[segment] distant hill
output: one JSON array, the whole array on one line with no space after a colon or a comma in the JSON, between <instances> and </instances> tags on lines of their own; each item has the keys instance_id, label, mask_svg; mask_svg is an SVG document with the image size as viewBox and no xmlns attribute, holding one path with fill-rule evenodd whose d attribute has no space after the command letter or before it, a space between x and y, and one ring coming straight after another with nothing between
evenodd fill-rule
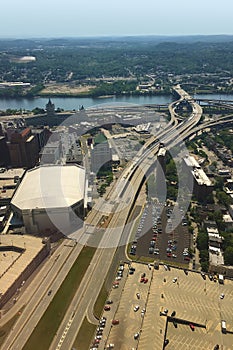
<instances>
[{"instance_id":1,"label":"distant hill","mask_svg":"<svg viewBox=\"0 0 233 350\"><path fill-rule=\"evenodd\" d=\"M193 43L198 42L209 43L233 42L233 35L204 35L182 36L161 36L152 35L148 36L128 36L96 37L59 38L55 38L17 39L0 39L0 50L18 49L22 49L26 48L31 49L37 49L45 47L100 47L104 45L111 47L117 46L132 45L139 43L143 45L153 45L162 43L166 42L179 43Z\"/></svg>"}]
</instances>

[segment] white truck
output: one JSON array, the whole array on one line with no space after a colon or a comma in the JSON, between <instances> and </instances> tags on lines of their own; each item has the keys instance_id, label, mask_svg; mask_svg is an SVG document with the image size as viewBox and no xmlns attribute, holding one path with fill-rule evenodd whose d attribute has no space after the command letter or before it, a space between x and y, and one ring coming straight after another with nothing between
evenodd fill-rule
<instances>
[{"instance_id":1,"label":"white truck","mask_svg":"<svg viewBox=\"0 0 233 350\"><path fill-rule=\"evenodd\" d=\"M224 284L224 276L221 274L219 274L218 278L219 284Z\"/></svg>"}]
</instances>

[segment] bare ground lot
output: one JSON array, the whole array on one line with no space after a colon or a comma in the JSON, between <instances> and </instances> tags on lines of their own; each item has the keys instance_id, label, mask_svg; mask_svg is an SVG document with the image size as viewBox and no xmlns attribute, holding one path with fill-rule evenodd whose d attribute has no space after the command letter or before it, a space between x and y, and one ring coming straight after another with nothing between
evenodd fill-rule
<instances>
[{"instance_id":1,"label":"bare ground lot","mask_svg":"<svg viewBox=\"0 0 233 350\"><path fill-rule=\"evenodd\" d=\"M39 93L42 95L58 95L56 94L63 95L61 94L68 95L76 95L84 93L88 93L93 89L96 87L92 85L84 85L86 86L80 85L76 85L78 86L67 84L49 84Z\"/></svg>"}]
</instances>

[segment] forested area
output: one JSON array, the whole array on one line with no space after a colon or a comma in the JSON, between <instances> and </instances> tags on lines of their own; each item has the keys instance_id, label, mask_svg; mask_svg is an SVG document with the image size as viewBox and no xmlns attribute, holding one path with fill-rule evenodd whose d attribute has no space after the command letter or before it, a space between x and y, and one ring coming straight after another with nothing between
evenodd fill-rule
<instances>
[{"instance_id":1,"label":"forested area","mask_svg":"<svg viewBox=\"0 0 233 350\"><path fill-rule=\"evenodd\" d=\"M233 54L233 40L223 41L219 40L215 42L211 41L196 41L190 40L174 42L174 40L162 42L152 38L144 38L112 39L90 39L76 40L72 39L42 40L14 40L10 41L0 40L0 82L20 81L29 82L33 85L33 89L27 91L27 95L35 96L45 83L54 82L60 83L69 82L88 82L93 84L93 79L99 79L109 77L133 78L139 81L149 75L154 75L169 84L169 75L199 74L203 73L223 76L227 75L232 76L233 70L232 60ZM10 89L0 89L0 95L15 96L25 95L25 90L19 87ZM21 56L35 56L35 61L24 63L16 61ZM216 78L209 78L210 83ZM125 87L126 93L130 87ZM96 95L100 93L97 88ZM120 90L116 85L116 91ZM104 90L108 90L106 85Z\"/></svg>"}]
</instances>

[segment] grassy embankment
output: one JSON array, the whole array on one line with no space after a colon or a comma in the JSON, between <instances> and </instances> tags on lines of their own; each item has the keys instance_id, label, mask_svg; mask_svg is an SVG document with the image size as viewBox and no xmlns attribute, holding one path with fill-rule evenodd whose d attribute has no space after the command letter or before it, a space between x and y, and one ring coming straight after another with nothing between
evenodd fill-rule
<instances>
[{"instance_id":1,"label":"grassy embankment","mask_svg":"<svg viewBox=\"0 0 233 350\"><path fill-rule=\"evenodd\" d=\"M65 314L76 292L96 250L95 248L91 247L84 247L64 281L40 321L25 345L23 350L37 350L48 349Z\"/></svg>"}]
</instances>

